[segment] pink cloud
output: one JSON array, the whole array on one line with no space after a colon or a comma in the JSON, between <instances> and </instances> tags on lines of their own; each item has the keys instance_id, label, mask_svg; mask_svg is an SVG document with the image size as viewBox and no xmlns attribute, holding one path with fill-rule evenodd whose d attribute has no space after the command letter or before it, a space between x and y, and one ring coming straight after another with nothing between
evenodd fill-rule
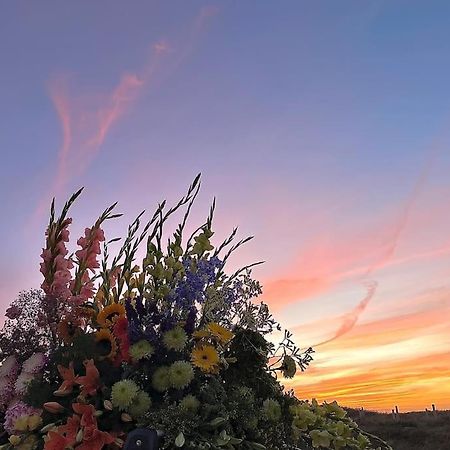
<instances>
[{"instance_id":1,"label":"pink cloud","mask_svg":"<svg viewBox=\"0 0 450 450\"><path fill-rule=\"evenodd\" d=\"M63 195L70 181L75 177L83 174L97 155L111 130L138 100L142 92L152 81L155 86L156 76L161 77L164 68L162 63L171 70L175 70L191 51L207 19L218 12L215 8L202 8L191 25L188 38L178 38L178 45L173 45L163 39L151 45L151 55L140 70L123 74L118 83L109 93L103 94L96 92L85 93L78 95L69 95L66 77L60 77L53 79L49 85L50 96L61 124L62 132L62 144L58 152L55 174L50 190L39 203L31 220L32 225L42 214L51 197Z\"/></svg>"},{"instance_id":2,"label":"pink cloud","mask_svg":"<svg viewBox=\"0 0 450 450\"><path fill-rule=\"evenodd\" d=\"M125 112L127 107L136 100L140 89L144 86L144 81L135 74L129 73L124 75L119 83L108 97L106 104L97 111L97 125L94 136L88 141L85 148L97 150L103 143L109 130L112 126Z\"/></svg>"},{"instance_id":3,"label":"pink cloud","mask_svg":"<svg viewBox=\"0 0 450 450\"><path fill-rule=\"evenodd\" d=\"M375 295L378 284L375 280L367 283L367 293L365 297L361 300L353 310L348 313L344 315L341 325L332 337L326 340L315 345L315 347L326 344L339 338L350 331L354 327L358 320L360 316L366 308L369 303Z\"/></svg>"}]
</instances>

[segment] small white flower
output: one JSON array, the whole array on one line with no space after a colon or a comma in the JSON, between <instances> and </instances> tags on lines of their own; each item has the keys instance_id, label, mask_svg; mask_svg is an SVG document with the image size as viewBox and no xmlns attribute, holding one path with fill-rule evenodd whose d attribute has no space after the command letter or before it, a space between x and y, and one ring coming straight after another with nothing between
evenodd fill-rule
<instances>
[{"instance_id":1,"label":"small white flower","mask_svg":"<svg viewBox=\"0 0 450 450\"><path fill-rule=\"evenodd\" d=\"M29 373L32 374L36 374L40 372L46 364L47 360L46 356L42 353L38 352L39 353L35 353L24 362L22 368L23 372Z\"/></svg>"},{"instance_id":2,"label":"small white flower","mask_svg":"<svg viewBox=\"0 0 450 450\"><path fill-rule=\"evenodd\" d=\"M17 375L19 369L19 365L18 364L15 356L12 355L8 357L1 363L0 368L0 377L9 377L11 378Z\"/></svg>"},{"instance_id":3,"label":"small white flower","mask_svg":"<svg viewBox=\"0 0 450 450\"><path fill-rule=\"evenodd\" d=\"M33 374L22 372L17 379L15 385L15 390L16 394L20 395L24 395L26 392L29 384L33 379L34 378Z\"/></svg>"}]
</instances>

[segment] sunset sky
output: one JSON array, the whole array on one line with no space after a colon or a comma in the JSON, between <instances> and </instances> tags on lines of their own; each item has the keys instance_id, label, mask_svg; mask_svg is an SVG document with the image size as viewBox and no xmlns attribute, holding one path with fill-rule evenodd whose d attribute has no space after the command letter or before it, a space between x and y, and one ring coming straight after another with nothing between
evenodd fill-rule
<instances>
[{"instance_id":1,"label":"sunset sky","mask_svg":"<svg viewBox=\"0 0 450 450\"><path fill-rule=\"evenodd\" d=\"M56 196L58 206L81 185L86 190L72 211L74 238L106 207L116 200L125 216L106 228L109 238L125 233L127 225L143 208L152 211L160 199L177 200L198 172L203 172L203 190L193 214L193 222L203 220L213 196L217 196L216 243L238 224L241 236L256 236L232 261L233 268L259 259L267 262L253 271L264 287L264 300L270 304L277 319L293 332L300 347L316 346L312 366L288 383L301 398L337 399L342 405L389 411L397 404L402 411L436 407L450 410L450 1L379 0L242 2L57 1L14 1L0 5L0 150L0 201L2 216L0 223L0 314L19 291L40 286L39 259L51 197Z\"/></svg>"}]
</instances>

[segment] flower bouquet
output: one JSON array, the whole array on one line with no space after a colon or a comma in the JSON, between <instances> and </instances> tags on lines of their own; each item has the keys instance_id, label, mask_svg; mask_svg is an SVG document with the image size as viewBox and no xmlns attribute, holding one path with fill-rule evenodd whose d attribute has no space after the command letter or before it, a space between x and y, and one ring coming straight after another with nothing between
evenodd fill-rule
<instances>
[{"instance_id":1,"label":"flower bouquet","mask_svg":"<svg viewBox=\"0 0 450 450\"><path fill-rule=\"evenodd\" d=\"M66 246L69 241L69 209L82 190L69 199L57 217L53 201L40 270L44 279L40 289L21 293L6 311L6 323L0 333L0 445L3 450L66 450L100 450L104 448L223 449L370 449L386 445L360 430L335 402L322 404L299 400L279 383L278 377L293 377L298 369L304 370L312 358L312 349L301 352L287 331L277 347L269 339L270 333L282 331L264 303L255 301L261 293L261 285L251 277L252 264L228 275L224 270L231 254L251 238L235 241L237 230L215 248L211 243L214 202L204 223L186 236L189 214L200 187L199 175L178 203L171 207L162 202L148 222L143 222L143 212L129 226L126 238L106 240L103 229L105 222L116 218L115 204L105 210L77 241L78 249L71 255ZM166 234L166 223L176 213L181 213L181 221L172 234ZM151 443L135 436L151 436ZM111 255L111 247L117 247L115 257Z\"/></svg>"}]
</instances>

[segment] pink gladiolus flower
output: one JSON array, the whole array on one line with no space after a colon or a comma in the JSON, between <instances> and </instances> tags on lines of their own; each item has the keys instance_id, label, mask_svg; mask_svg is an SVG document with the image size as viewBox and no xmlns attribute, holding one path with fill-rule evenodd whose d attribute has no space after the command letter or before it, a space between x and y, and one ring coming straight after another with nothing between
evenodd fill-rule
<instances>
[{"instance_id":1,"label":"pink gladiolus flower","mask_svg":"<svg viewBox=\"0 0 450 450\"><path fill-rule=\"evenodd\" d=\"M76 256L79 261L83 261L87 256L87 250L83 248L84 249L77 250L75 253Z\"/></svg>"},{"instance_id":2,"label":"pink gladiolus flower","mask_svg":"<svg viewBox=\"0 0 450 450\"><path fill-rule=\"evenodd\" d=\"M70 233L68 229L67 230L66 228L61 231L60 236L61 240L65 242L69 242L69 237Z\"/></svg>"}]
</instances>

